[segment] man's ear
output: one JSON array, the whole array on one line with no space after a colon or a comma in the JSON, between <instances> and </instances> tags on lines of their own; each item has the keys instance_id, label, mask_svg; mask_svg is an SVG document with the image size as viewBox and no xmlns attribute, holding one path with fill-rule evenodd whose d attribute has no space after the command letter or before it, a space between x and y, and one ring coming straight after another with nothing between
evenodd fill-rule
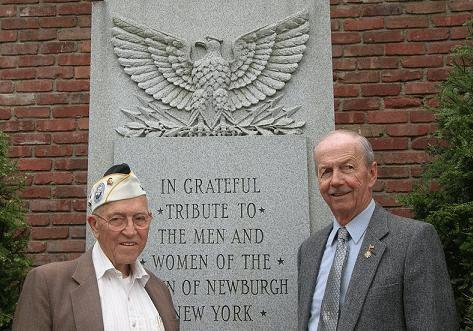
<instances>
[{"instance_id":1,"label":"man's ear","mask_svg":"<svg viewBox=\"0 0 473 331\"><path fill-rule=\"evenodd\" d=\"M93 233L95 238L98 239L98 233L99 235L98 226L98 221L96 216L92 214L91 214L87 216L87 221Z\"/></svg>"},{"instance_id":2,"label":"man's ear","mask_svg":"<svg viewBox=\"0 0 473 331\"><path fill-rule=\"evenodd\" d=\"M369 177L370 175L369 183L369 187L372 188L375 184L377 180L377 162L375 161L373 161L369 169Z\"/></svg>"}]
</instances>

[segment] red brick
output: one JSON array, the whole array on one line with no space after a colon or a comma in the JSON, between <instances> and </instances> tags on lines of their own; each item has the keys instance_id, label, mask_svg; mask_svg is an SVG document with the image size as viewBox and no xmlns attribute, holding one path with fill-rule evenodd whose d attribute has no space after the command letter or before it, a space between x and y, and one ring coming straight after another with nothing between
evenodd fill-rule
<instances>
[{"instance_id":1,"label":"red brick","mask_svg":"<svg viewBox=\"0 0 473 331\"><path fill-rule=\"evenodd\" d=\"M360 6L333 6L335 7L331 7L330 13L331 18L339 18L356 17L360 16Z\"/></svg>"},{"instance_id":2,"label":"red brick","mask_svg":"<svg viewBox=\"0 0 473 331\"><path fill-rule=\"evenodd\" d=\"M20 41L43 41L47 40L56 39L57 35L57 33L55 29L43 29L39 30L28 30L20 31L19 33L19 37Z\"/></svg>"},{"instance_id":3,"label":"red brick","mask_svg":"<svg viewBox=\"0 0 473 331\"><path fill-rule=\"evenodd\" d=\"M49 134L29 133L25 133L23 134L16 134L11 137L12 144L15 145L43 145L50 144L51 142L51 135Z\"/></svg>"},{"instance_id":4,"label":"red brick","mask_svg":"<svg viewBox=\"0 0 473 331\"><path fill-rule=\"evenodd\" d=\"M79 240L70 239L66 240L54 240L48 241L47 247L47 251L51 253L64 252L84 252L85 250L85 241L83 240Z\"/></svg>"},{"instance_id":5,"label":"red brick","mask_svg":"<svg viewBox=\"0 0 473 331\"><path fill-rule=\"evenodd\" d=\"M407 124L405 125L395 125L386 127L386 133L391 136L420 136L425 135L429 133L431 129L431 126L427 124Z\"/></svg>"},{"instance_id":6,"label":"red brick","mask_svg":"<svg viewBox=\"0 0 473 331\"><path fill-rule=\"evenodd\" d=\"M375 82L379 82L379 73L376 71L359 71L355 72L338 73L339 79L340 81L344 83L360 83Z\"/></svg>"},{"instance_id":7,"label":"red brick","mask_svg":"<svg viewBox=\"0 0 473 331\"><path fill-rule=\"evenodd\" d=\"M50 198L51 194L51 188L49 187L40 186L40 187L35 186L33 187L28 187L22 190L21 197L24 199L33 199Z\"/></svg>"},{"instance_id":8,"label":"red brick","mask_svg":"<svg viewBox=\"0 0 473 331\"><path fill-rule=\"evenodd\" d=\"M91 16L79 16L78 19L78 25L81 27L91 27Z\"/></svg>"},{"instance_id":9,"label":"red brick","mask_svg":"<svg viewBox=\"0 0 473 331\"><path fill-rule=\"evenodd\" d=\"M9 43L7 44L0 44L0 53L3 55L20 55L33 54L37 54L38 50L38 45L36 44L13 44Z\"/></svg>"},{"instance_id":10,"label":"red brick","mask_svg":"<svg viewBox=\"0 0 473 331\"><path fill-rule=\"evenodd\" d=\"M57 170L87 170L87 159L85 158L69 158L67 159L59 159L55 160L54 165L54 169Z\"/></svg>"},{"instance_id":11,"label":"red brick","mask_svg":"<svg viewBox=\"0 0 473 331\"><path fill-rule=\"evenodd\" d=\"M469 0L466 0L462 1L454 1L447 3L449 4L449 8L453 11L469 11L473 10L473 3Z\"/></svg>"},{"instance_id":12,"label":"red brick","mask_svg":"<svg viewBox=\"0 0 473 331\"><path fill-rule=\"evenodd\" d=\"M20 10L20 17L41 16L55 16L56 14L56 7L54 6L44 6L36 7L30 6L32 7L25 7Z\"/></svg>"},{"instance_id":13,"label":"red brick","mask_svg":"<svg viewBox=\"0 0 473 331\"><path fill-rule=\"evenodd\" d=\"M9 150L8 156L12 158L27 157L31 157L32 155L32 148L28 146L11 146Z\"/></svg>"},{"instance_id":14,"label":"red brick","mask_svg":"<svg viewBox=\"0 0 473 331\"><path fill-rule=\"evenodd\" d=\"M0 81L0 93L12 93L14 90L14 86L13 82L9 81Z\"/></svg>"},{"instance_id":15,"label":"red brick","mask_svg":"<svg viewBox=\"0 0 473 331\"><path fill-rule=\"evenodd\" d=\"M90 28L73 28L71 29L67 29L59 31L58 36L58 40L87 40L91 38L91 32Z\"/></svg>"},{"instance_id":16,"label":"red brick","mask_svg":"<svg viewBox=\"0 0 473 331\"><path fill-rule=\"evenodd\" d=\"M357 65L358 69L391 69L398 68L399 66L399 59L394 57L370 57L366 58L363 58L357 59Z\"/></svg>"},{"instance_id":17,"label":"red brick","mask_svg":"<svg viewBox=\"0 0 473 331\"><path fill-rule=\"evenodd\" d=\"M361 45L357 46L345 46L343 50L344 51L343 55L349 57L354 56L352 57L361 56L370 56L383 55L384 53L384 49L383 45Z\"/></svg>"},{"instance_id":18,"label":"red brick","mask_svg":"<svg viewBox=\"0 0 473 331\"><path fill-rule=\"evenodd\" d=\"M87 204L84 198L79 200L73 200L73 202L72 206L74 211L83 212L87 211Z\"/></svg>"},{"instance_id":19,"label":"red brick","mask_svg":"<svg viewBox=\"0 0 473 331\"><path fill-rule=\"evenodd\" d=\"M398 4L389 4L383 3L385 4L365 5L363 7L362 12L362 16L391 16L398 15L402 14L402 6Z\"/></svg>"},{"instance_id":20,"label":"red brick","mask_svg":"<svg viewBox=\"0 0 473 331\"><path fill-rule=\"evenodd\" d=\"M439 106L439 102L437 98L435 97L437 96L435 96L431 98L427 98L427 101L426 99L425 104L429 107L435 108Z\"/></svg>"},{"instance_id":21,"label":"red brick","mask_svg":"<svg viewBox=\"0 0 473 331\"><path fill-rule=\"evenodd\" d=\"M400 93L401 89L401 85L399 84L366 84L361 87L361 91L363 96L388 96L397 95Z\"/></svg>"},{"instance_id":22,"label":"red brick","mask_svg":"<svg viewBox=\"0 0 473 331\"><path fill-rule=\"evenodd\" d=\"M407 97L395 97L393 98L384 98L385 109L386 108L401 108L416 107L421 105L422 104L422 100L417 98Z\"/></svg>"},{"instance_id":23,"label":"red brick","mask_svg":"<svg viewBox=\"0 0 473 331\"><path fill-rule=\"evenodd\" d=\"M17 40L17 32L15 31L0 31L0 42L12 42Z\"/></svg>"},{"instance_id":24,"label":"red brick","mask_svg":"<svg viewBox=\"0 0 473 331\"><path fill-rule=\"evenodd\" d=\"M30 211L33 212L50 212L63 211L63 212L72 210L71 209L71 201L69 200L49 200L51 199L44 200L38 199L40 200L34 200L30 201Z\"/></svg>"},{"instance_id":25,"label":"red brick","mask_svg":"<svg viewBox=\"0 0 473 331\"><path fill-rule=\"evenodd\" d=\"M76 26L77 22L77 18L75 17L46 17L44 18L40 18L39 21L39 26L43 28L65 28L72 27Z\"/></svg>"},{"instance_id":26,"label":"red brick","mask_svg":"<svg viewBox=\"0 0 473 331\"><path fill-rule=\"evenodd\" d=\"M31 80L27 81L20 81L16 83L16 91L19 92L44 92L51 91L53 86L53 84L51 80Z\"/></svg>"},{"instance_id":27,"label":"red brick","mask_svg":"<svg viewBox=\"0 0 473 331\"><path fill-rule=\"evenodd\" d=\"M18 65L21 67L40 66L49 66L54 64L55 60L54 56L32 55L30 56L23 56L19 57L19 61Z\"/></svg>"},{"instance_id":28,"label":"red brick","mask_svg":"<svg viewBox=\"0 0 473 331\"><path fill-rule=\"evenodd\" d=\"M331 20L331 31L339 31L340 29L340 24L338 20Z\"/></svg>"},{"instance_id":29,"label":"red brick","mask_svg":"<svg viewBox=\"0 0 473 331\"><path fill-rule=\"evenodd\" d=\"M77 156L87 156L88 154L88 146L86 145L75 145L74 148L74 155ZM87 183L87 178L85 178L86 180ZM77 176L77 173L76 174Z\"/></svg>"},{"instance_id":30,"label":"red brick","mask_svg":"<svg viewBox=\"0 0 473 331\"><path fill-rule=\"evenodd\" d=\"M52 42L44 43L40 46L39 52L45 54L50 54L65 53L76 52L78 48L77 43L75 42L69 41L71 42L63 41L56 41Z\"/></svg>"},{"instance_id":31,"label":"red brick","mask_svg":"<svg viewBox=\"0 0 473 331\"><path fill-rule=\"evenodd\" d=\"M90 53L91 51L91 41L89 40L83 40L79 42L79 51L82 53Z\"/></svg>"},{"instance_id":32,"label":"red brick","mask_svg":"<svg viewBox=\"0 0 473 331\"><path fill-rule=\"evenodd\" d=\"M12 56L6 57L0 56L0 68L11 68L16 67L17 63L17 57Z\"/></svg>"},{"instance_id":33,"label":"red brick","mask_svg":"<svg viewBox=\"0 0 473 331\"><path fill-rule=\"evenodd\" d=\"M68 227L34 227L31 232L31 236L33 240L37 240L58 239L64 239L68 238L69 234L69 230Z\"/></svg>"},{"instance_id":34,"label":"red brick","mask_svg":"<svg viewBox=\"0 0 473 331\"><path fill-rule=\"evenodd\" d=\"M73 186L68 185L64 186L57 186L55 189L55 193L54 193L56 198L86 198L87 195L85 186Z\"/></svg>"},{"instance_id":35,"label":"red brick","mask_svg":"<svg viewBox=\"0 0 473 331\"><path fill-rule=\"evenodd\" d=\"M440 69L431 69L427 70L427 79L430 81L443 81L447 79L449 74L450 74L450 69L446 68L442 68Z\"/></svg>"},{"instance_id":36,"label":"red brick","mask_svg":"<svg viewBox=\"0 0 473 331\"><path fill-rule=\"evenodd\" d=\"M464 13L466 14L461 14L446 16L435 16L431 17L432 23L436 26L443 26L441 27L450 26L460 26L464 24L467 21L471 19L472 15L470 14Z\"/></svg>"},{"instance_id":37,"label":"red brick","mask_svg":"<svg viewBox=\"0 0 473 331\"><path fill-rule=\"evenodd\" d=\"M400 17L387 17L385 20L385 24L387 29L394 29L419 28L423 28L428 27L428 18L425 16L402 16Z\"/></svg>"},{"instance_id":38,"label":"red brick","mask_svg":"<svg viewBox=\"0 0 473 331\"><path fill-rule=\"evenodd\" d=\"M358 43L361 41L361 37L359 33L339 32L333 32L331 38L332 44L351 44Z\"/></svg>"},{"instance_id":39,"label":"red brick","mask_svg":"<svg viewBox=\"0 0 473 331\"><path fill-rule=\"evenodd\" d=\"M380 105L380 103L378 99L368 98L362 98L358 99L344 100L343 105L343 110L375 110L379 109Z\"/></svg>"},{"instance_id":40,"label":"red brick","mask_svg":"<svg viewBox=\"0 0 473 331\"><path fill-rule=\"evenodd\" d=\"M42 105L67 104L70 100L67 94L63 93L42 93L36 97L36 100L37 104Z\"/></svg>"},{"instance_id":41,"label":"red brick","mask_svg":"<svg viewBox=\"0 0 473 331\"><path fill-rule=\"evenodd\" d=\"M39 131L45 131L49 132L60 131L70 131L74 130L76 126L75 121L68 119L56 119L54 120L38 120L36 123L38 132Z\"/></svg>"},{"instance_id":42,"label":"red brick","mask_svg":"<svg viewBox=\"0 0 473 331\"><path fill-rule=\"evenodd\" d=\"M355 70L356 68L356 60L354 59L335 59L332 64L333 66L333 70L337 71L338 70ZM83 67L78 67L81 68L85 68Z\"/></svg>"},{"instance_id":43,"label":"red brick","mask_svg":"<svg viewBox=\"0 0 473 331\"><path fill-rule=\"evenodd\" d=\"M444 41L442 42L436 42L428 43L427 46L427 53L430 54L447 54L451 52L453 47L463 44L462 43L461 41Z\"/></svg>"},{"instance_id":44,"label":"red brick","mask_svg":"<svg viewBox=\"0 0 473 331\"><path fill-rule=\"evenodd\" d=\"M51 160L43 159L19 159L18 162L18 169L22 171L40 171L51 170L52 165L52 161Z\"/></svg>"},{"instance_id":45,"label":"red brick","mask_svg":"<svg viewBox=\"0 0 473 331\"><path fill-rule=\"evenodd\" d=\"M408 180L385 180L385 188L386 192L411 192L412 190L412 181Z\"/></svg>"},{"instance_id":46,"label":"red brick","mask_svg":"<svg viewBox=\"0 0 473 331\"><path fill-rule=\"evenodd\" d=\"M465 27L455 27L450 29L450 38L454 40L455 39L465 39L468 35L468 29Z\"/></svg>"},{"instance_id":47,"label":"red brick","mask_svg":"<svg viewBox=\"0 0 473 331\"><path fill-rule=\"evenodd\" d=\"M439 92L439 88L437 83L427 82L414 82L410 83L406 83L405 88L405 93L408 94L435 94Z\"/></svg>"},{"instance_id":48,"label":"red brick","mask_svg":"<svg viewBox=\"0 0 473 331\"><path fill-rule=\"evenodd\" d=\"M365 122L365 113L363 112L356 112L358 111L350 112L351 111L346 112L342 112L338 111L339 112L335 112L335 123L338 124L361 124Z\"/></svg>"},{"instance_id":49,"label":"red brick","mask_svg":"<svg viewBox=\"0 0 473 331\"><path fill-rule=\"evenodd\" d=\"M392 166L378 166L378 178L408 178L410 173L410 169L408 167Z\"/></svg>"},{"instance_id":50,"label":"red brick","mask_svg":"<svg viewBox=\"0 0 473 331\"><path fill-rule=\"evenodd\" d=\"M413 68L423 68L436 67L440 67L444 65L444 61L442 56L438 55L427 55L423 56L412 56L404 58L401 62L402 67Z\"/></svg>"},{"instance_id":51,"label":"red brick","mask_svg":"<svg viewBox=\"0 0 473 331\"><path fill-rule=\"evenodd\" d=\"M69 93L70 101L71 104L89 104L90 99L90 95L87 90L87 92L73 93Z\"/></svg>"},{"instance_id":52,"label":"red brick","mask_svg":"<svg viewBox=\"0 0 473 331\"><path fill-rule=\"evenodd\" d=\"M34 103L35 102L35 98L34 94L27 94L25 93L23 94L16 93L12 95L0 95L0 105L6 106L19 105L29 105Z\"/></svg>"},{"instance_id":53,"label":"red brick","mask_svg":"<svg viewBox=\"0 0 473 331\"><path fill-rule=\"evenodd\" d=\"M0 123L0 130L7 132L30 131L33 131L35 126L33 121L25 121L11 120L4 122Z\"/></svg>"},{"instance_id":54,"label":"red brick","mask_svg":"<svg viewBox=\"0 0 473 331\"><path fill-rule=\"evenodd\" d=\"M90 55L88 54L60 54L58 57L58 64L61 65L67 66L68 65L90 65Z\"/></svg>"},{"instance_id":55,"label":"red brick","mask_svg":"<svg viewBox=\"0 0 473 331\"><path fill-rule=\"evenodd\" d=\"M373 150L377 151L382 150L404 150L408 149L408 139L406 138L370 138L369 140L373 148Z\"/></svg>"},{"instance_id":56,"label":"red brick","mask_svg":"<svg viewBox=\"0 0 473 331\"><path fill-rule=\"evenodd\" d=\"M86 231L85 227L70 227L69 229L70 233L70 237L73 239L85 239L86 237Z\"/></svg>"},{"instance_id":57,"label":"red brick","mask_svg":"<svg viewBox=\"0 0 473 331\"><path fill-rule=\"evenodd\" d=\"M333 45L332 48L332 58L334 58L341 57L343 54L343 50L342 46Z\"/></svg>"},{"instance_id":58,"label":"red brick","mask_svg":"<svg viewBox=\"0 0 473 331\"><path fill-rule=\"evenodd\" d=\"M412 149L416 150L423 149L421 150L426 149L430 146L435 146L439 144L439 140L434 137L431 137L428 136L424 137L420 137L413 140L411 144Z\"/></svg>"},{"instance_id":59,"label":"red brick","mask_svg":"<svg viewBox=\"0 0 473 331\"><path fill-rule=\"evenodd\" d=\"M81 2L83 3L73 4L69 4L59 5L57 10L59 15L76 15L87 14L91 14L91 2Z\"/></svg>"},{"instance_id":60,"label":"red brick","mask_svg":"<svg viewBox=\"0 0 473 331\"><path fill-rule=\"evenodd\" d=\"M33 3L37 3L40 1L38 0L2 0L2 4L24 4Z\"/></svg>"},{"instance_id":61,"label":"red brick","mask_svg":"<svg viewBox=\"0 0 473 331\"><path fill-rule=\"evenodd\" d=\"M29 29L35 29L39 28L39 22L37 18L3 18L1 22L1 26L2 30L7 30L14 29L12 30Z\"/></svg>"},{"instance_id":62,"label":"red brick","mask_svg":"<svg viewBox=\"0 0 473 331\"><path fill-rule=\"evenodd\" d=\"M337 97L355 97L359 95L359 86L351 85L335 85L334 88L334 96Z\"/></svg>"},{"instance_id":63,"label":"red brick","mask_svg":"<svg viewBox=\"0 0 473 331\"><path fill-rule=\"evenodd\" d=\"M88 116L89 112L89 108L88 105L75 105L71 106L67 105L68 106L57 106L53 108L53 112L52 113L53 117L58 118L68 118L81 117Z\"/></svg>"},{"instance_id":64,"label":"red brick","mask_svg":"<svg viewBox=\"0 0 473 331\"><path fill-rule=\"evenodd\" d=\"M68 144L87 143L88 141L88 133L86 132L65 132L61 133L57 133L53 134L53 142L59 144Z\"/></svg>"},{"instance_id":65,"label":"red brick","mask_svg":"<svg viewBox=\"0 0 473 331\"><path fill-rule=\"evenodd\" d=\"M406 81L417 80L421 79L423 75L422 71L398 70L390 70L386 71L383 71L382 74L381 78L383 82L393 82Z\"/></svg>"},{"instance_id":66,"label":"red brick","mask_svg":"<svg viewBox=\"0 0 473 331\"><path fill-rule=\"evenodd\" d=\"M400 206L400 204L396 199L395 197L377 194L373 196L374 200L382 206L386 208L389 207L393 207Z\"/></svg>"},{"instance_id":67,"label":"red brick","mask_svg":"<svg viewBox=\"0 0 473 331\"><path fill-rule=\"evenodd\" d=\"M427 122L429 123L435 121L435 117L433 113L429 111L423 110L417 110L413 111L410 111L410 121L414 123L423 122Z\"/></svg>"},{"instance_id":68,"label":"red brick","mask_svg":"<svg viewBox=\"0 0 473 331\"><path fill-rule=\"evenodd\" d=\"M414 218L414 214L413 211L408 208L390 208L389 211L394 214L402 217L409 218Z\"/></svg>"},{"instance_id":69,"label":"red brick","mask_svg":"<svg viewBox=\"0 0 473 331\"><path fill-rule=\"evenodd\" d=\"M74 77L74 69L71 67L56 67L52 66L54 67L41 67L37 68L37 74L38 78L70 78Z\"/></svg>"},{"instance_id":70,"label":"red brick","mask_svg":"<svg viewBox=\"0 0 473 331\"><path fill-rule=\"evenodd\" d=\"M5 5L1 5L3 6L0 6L0 17L12 17L16 16L16 7L11 5L9 6Z\"/></svg>"},{"instance_id":71,"label":"red brick","mask_svg":"<svg viewBox=\"0 0 473 331\"><path fill-rule=\"evenodd\" d=\"M404 151L402 152L397 152L381 153L381 157L384 164L415 164L424 163L429 160L428 156L425 151Z\"/></svg>"},{"instance_id":72,"label":"red brick","mask_svg":"<svg viewBox=\"0 0 473 331\"><path fill-rule=\"evenodd\" d=\"M38 241L29 241L28 244L27 249L27 253L41 253L45 251L46 249L46 243Z\"/></svg>"},{"instance_id":73,"label":"red brick","mask_svg":"<svg viewBox=\"0 0 473 331\"><path fill-rule=\"evenodd\" d=\"M407 40L410 41L432 41L445 40L449 38L449 30L447 29L424 29L420 30L412 30L407 32Z\"/></svg>"},{"instance_id":74,"label":"red brick","mask_svg":"<svg viewBox=\"0 0 473 331\"><path fill-rule=\"evenodd\" d=\"M0 120L7 120L11 118L12 114L10 109L6 108L0 108Z\"/></svg>"},{"instance_id":75,"label":"red brick","mask_svg":"<svg viewBox=\"0 0 473 331\"><path fill-rule=\"evenodd\" d=\"M414 177L420 177L422 176L424 171L424 167L422 166L411 166L410 168L411 176Z\"/></svg>"},{"instance_id":76,"label":"red brick","mask_svg":"<svg viewBox=\"0 0 473 331\"><path fill-rule=\"evenodd\" d=\"M74 77L77 79L89 79L90 77L90 67L85 67L81 66L83 67L75 67L74 70Z\"/></svg>"},{"instance_id":77,"label":"red brick","mask_svg":"<svg viewBox=\"0 0 473 331\"><path fill-rule=\"evenodd\" d=\"M73 181L74 175L70 172L54 172L50 173L39 173L34 175L34 184L37 185L58 184L71 184Z\"/></svg>"},{"instance_id":78,"label":"red brick","mask_svg":"<svg viewBox=\"0 0 473 331\"><path fill-rule=\"evenodd\" d=\"M57 225L82 225L86 224L86 214L68 213L66 214L53 214L51 217L52 224Z\"/></svg>"},{"instance_id":79,"label":"red brick","mask_svg":"<svg viewBox=\"0 0 473 331\"><path fill-rule=\"evenodd\" d=\"M5 69L0 72L0 79L7 79L11 80L22 79L31 79L36 77L36 69Z\"/></svg>"},{"instance_id":80,"label":"red brick","mask_svg":"<svg viewBox=\"0 0 473 331\"><path fill-rule=\"evenodd\" d=\"M435 1L437 2L431 1L422 1L424 2L407 3L405 6L405 12L409 14L427 14L440 13L445 12L446 9L445 2Z\"/></svg>"},{"instance_id":81,"label":"red brick","mask_svg":"<svg viewBox=\"0 0 473 331\"><path fill-rule=\"evenodd\" d=\"M424 44L412 43L393 43L389 44L384 44L386 55L413 55L424 54L425 52L425 46Z\"/></svg>"},{"instance_id":82,"label":"red brick","mask_svg":"<svg viewBox=\"0 0 473 331\"><path fill-rule=\"evenodd\" d=\"M48 3L61 3L74 2L78 2L82 0L43 0L43 2ZM98 0L101 1L103 0Z\"/></svg>"},{"instance_id":83,"label":"red brick","mask_svg":"<svg viewBox=\"0 0 473 331\"><path fill-rule=\"evenodd\" d=\"M45 226L49 225L50 221L50 216L47 214L31 214L31 213L26 216L26 220L29 225L34 226Z\"/></svg>"},{"instance_id":84,"label":"red brick","mask_svg":"<svg viewBox=\"0 0 473 331\"><path fill-rule=\"evenodd\" d=\"M363 39L365 43L377 43L398 42L405 40L401 31L377 31L375 32L364 32L363 35Z\"/></svg>"},{"instance_id":85,"label":"red brick","mask_svg":"<svg viewBox=\"0 0 473 331\"><path fill-rule=\"evenodd\" d=\"M368 112L368 123L384 124L385 123L404 123L408 122L409 116L408 112L402 111L371 111L373 112Z\"/></svg>"},{"instance_id":86,"label":"red brick","mask_svg":"<svg viewBox=\"0 0 473 331\"><path fill-rule=\"evenodd\" d=\"M88 91L90 87L90 85L89 80L60 80L56 81L56 90L59 91L73 92L76 91Z\"/></svg>"},{"instance_id":87,"label":"red brick","mask_svg":"<svg viewBox=\"0 0 473 331\"><path fill-rule=\"evenodd\" d=\"M368 18L350 19L346 19L343 24L344 26L344 30L347 31L358 31L369 30L380 29L384 28L384 20L385 19L376 17L377 18Z\"/></svg>"},{"instance_id":88,"label":"red brick","mask_svg":"<svg viewBox=\"0 0 473 331\"><path fill-rule=\"evenodd\" d=\"M51 145L49 146L41 146L35 147L35 156L38 157L49 157L68 156L72 156L73 150L72 146L64 145Z\"/></svg>"}]
</instances>

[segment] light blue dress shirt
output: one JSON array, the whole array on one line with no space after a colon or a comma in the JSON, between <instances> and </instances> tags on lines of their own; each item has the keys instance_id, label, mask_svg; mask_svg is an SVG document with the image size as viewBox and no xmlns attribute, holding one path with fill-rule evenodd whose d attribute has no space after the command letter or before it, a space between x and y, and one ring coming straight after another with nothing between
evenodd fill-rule
<instances>
[{"instance_id":1,"label":"light blue dress shirt","mask_svg":"<svg viewBox=\"0 0 473 331\"><path fill-rule=\"evenodd\" d=\"M344 302L346 294L353 270L359 251L361 247L366 230L375 208L375 203L373 198L368 206L345 226L351 238L348 240L349 248L348 258L342 275L340 301ZM334 240L338 230L341 226L334 218L332 231L329 234L320 266L312 302L311 315L308 327L309 331L316 331L318 327L321 307L322 302L328 277L335 254L337 241Z\"/></svg>"}]
</instances>

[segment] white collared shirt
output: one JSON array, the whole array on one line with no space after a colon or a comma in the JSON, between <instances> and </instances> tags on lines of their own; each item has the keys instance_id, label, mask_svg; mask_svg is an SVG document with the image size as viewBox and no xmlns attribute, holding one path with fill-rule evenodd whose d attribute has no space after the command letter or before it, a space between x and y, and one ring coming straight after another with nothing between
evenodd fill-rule
<instances>
[{"instance_id":1,"label":"white collared shirt","mask_svg":"<svg viewBox=\"0 0 473 331\"><path fill-rule=\"evenodd\" d=\"M375 208L375 201L372 199L368 206L345 226L350 236L348 243L349 249L347 261L342 274L340 299L341 305L343 304L359 251L361 247L366 230ZM311 314L308 327L309 331L317 331L319 321L321 306L330 270L335 256L336 246L336 240L334 240L340 226L334 218L333 223L333 227L328 237L327 241L319 269L311 309Z\"/></svg>"},{"instance_id":2,"label":"white collared shirt","mask_svg":"<svg viewBox=\"0 0 473 331\"><path fill-rule=\"evenodd\" d=\"M164 331L164 326L157 310L145 289L149 276L140 263L136 262L131 267L131 271L129 276L124 279L121 272L116 269L101 248L99 243L95 242L92 252L92 258L98 284L103 318L104 331L146 331L151 330L160 331Z\"/></svg>"}]
</instances>

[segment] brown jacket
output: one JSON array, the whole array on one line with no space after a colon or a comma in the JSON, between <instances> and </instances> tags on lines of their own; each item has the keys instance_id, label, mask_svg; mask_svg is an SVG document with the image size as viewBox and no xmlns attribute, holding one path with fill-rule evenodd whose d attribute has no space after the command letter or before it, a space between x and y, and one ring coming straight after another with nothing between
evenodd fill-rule
<instances>
[{"instance_id":1,"label":"brown jacket","mask_svg":"<svg viewBox=\"0 0 473 331\"><path fill-rule=\"evenodd\" d=\"M72 261L52 263L32 269L27 276L17 306L13 323L13 331L39 330L86 331L103 330L103 321L98 286L92 261L91 250ZM179 330L179 324L170 293L165 284L151 273L150 278L145 287L146 290L161 316L166 331L174 331Z\"/></svg>"}]
</instances>

